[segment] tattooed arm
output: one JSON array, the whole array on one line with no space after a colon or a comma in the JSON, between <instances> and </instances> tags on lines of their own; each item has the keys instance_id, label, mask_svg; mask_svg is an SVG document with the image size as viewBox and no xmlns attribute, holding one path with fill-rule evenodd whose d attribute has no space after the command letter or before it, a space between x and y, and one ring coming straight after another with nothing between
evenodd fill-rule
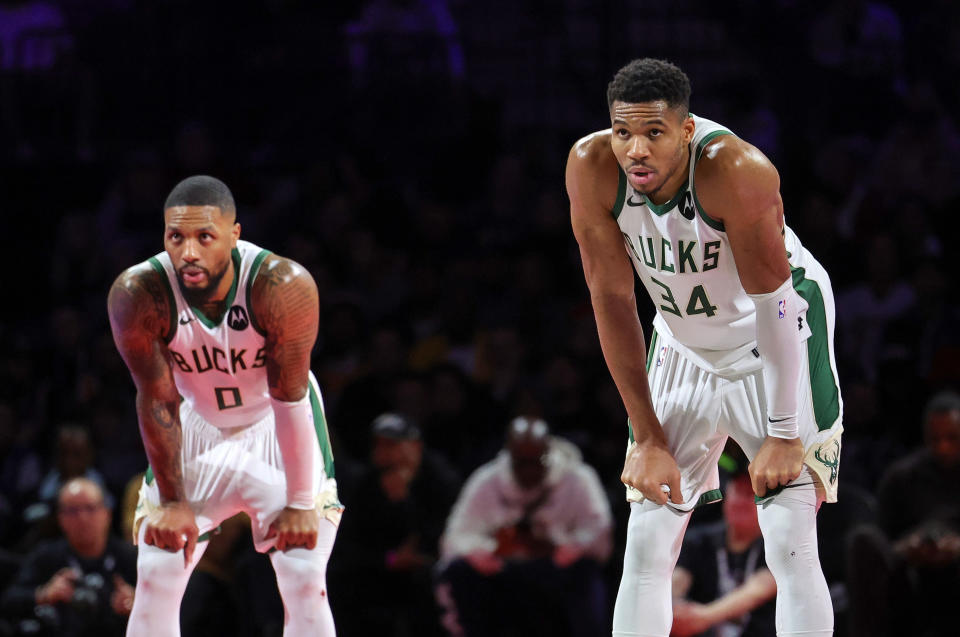
<instances>
[{"instance_id":1,"label":"tattooed arm","mask_svg":"<svg viewBox=\"0 0 960 637\"><path fill-rule=\"evenodd\" d=\"M263 263L252 286L251 295L251 308L258 323L266 333L266 365L270 395L278 401L295 401L307 395L311 352L316 339L319 321L318 291L313 279L307 270L293 261L272 254Z\"/></svg>"},{"instance_id":2,"label":"tattooed arm","mask_svg":"<svg viewBox=\"0 0 960 637\"><path fill-rule=\"evenodd\" d=\"M276 547L281 550L301 546L311 549L315 547L319 519L315 504L314 454L318 444L312 420L312 411L308 394L311 351L316 339L319 319L318 292L312 277L303 267L290 260L273 255L265 260L253 284L251 292L251 312L266 334L265 354L268 383L276 424L276 433L283 460L287 486L287 505L272 523L267 537L276 537Z\"/></svg>"},{"instance_id":3,"label":"tattooed arm","mask_svg":"<svg viewBox=\"0 0 960 637\"><path fill-rule=\"evenodd\" d=\"M194 516L187 503L184 491L181 458L181 429L179 417L179 396L173 377L170 354L163 337L171 329L169 303L160 275L145 263L128 269L117 278L109 291L108 312L115 343L129 370L137 389L136 407L142 440L159 490L162 505L159 512L147 519L145 542L174 551L185 547L185 560L189 563L197 536Z\"/></svg>"}]
</instances>

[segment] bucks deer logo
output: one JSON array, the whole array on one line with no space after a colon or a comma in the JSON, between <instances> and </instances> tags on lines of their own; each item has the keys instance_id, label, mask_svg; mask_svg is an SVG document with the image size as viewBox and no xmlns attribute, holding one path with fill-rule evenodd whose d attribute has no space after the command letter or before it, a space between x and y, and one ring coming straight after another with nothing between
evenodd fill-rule
<instances>
[{"instance_id":1,"label":"bucks deer logo","mask_svg":"<svg viewBox=\"0 0 960 637\"><path fill-rule=\"evenodd\" d=\"M814 455L816 459L822 463L830 469L830 483L832 484L836 482L838 475L838 468L841 448L839 441L834 440L832 448L825 449L822 447L816 450ZM822 450L825 453L821 454Z\"/></svg>"}]
</instances>

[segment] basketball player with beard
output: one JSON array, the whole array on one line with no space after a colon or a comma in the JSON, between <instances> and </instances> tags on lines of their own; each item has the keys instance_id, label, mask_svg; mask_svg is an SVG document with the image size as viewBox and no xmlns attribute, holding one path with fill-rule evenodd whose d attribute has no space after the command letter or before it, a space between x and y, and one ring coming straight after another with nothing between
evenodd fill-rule
<instances>
[{"instance_id":1,"label":"basketball player with beard","mask_svg":"<svg viewBox=\"0 0 960 637\"><path fill-rule=\"evenodd\" d=\"M310 274L297 263L241 240L233 197L225 184L209 176L192 176L175 185L164 205L164 252L124 271L109 290L108 309L114 339L137 388L136 405L140 430L150 465L141 487L134 528L138 550L138 583L127 635L179 636L179 606L191 573L220 522L242 511L249 515L256 549L270 554L286 613L284 635L335 635L326 589L326 567L343 507L338 501L332 456L321 396L308 364L318 329L318 291Z\"/></svg>"}]
</instances>

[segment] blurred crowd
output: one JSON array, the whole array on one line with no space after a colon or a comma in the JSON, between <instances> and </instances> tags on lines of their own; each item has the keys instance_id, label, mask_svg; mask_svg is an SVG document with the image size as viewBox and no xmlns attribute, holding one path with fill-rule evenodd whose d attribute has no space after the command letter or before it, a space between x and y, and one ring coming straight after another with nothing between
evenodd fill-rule
<instances>
[{"instance_id":1,"label":"blurred crowd","mask_svg":"<svg viewBox=\"0 0 960 637\"><path fill-rule=\"evenodd\" d=\"M913 521L883 500L885 475L930 444L925 408L932 397L960 386L960 305L951 237L960 231L960 9L951 0L933 0L920 9L902 0L734 0L730 2L381 0L347 3L274 0L229 5L181 0L0 0L0 193L9 261L1 282L5 308L0 330L0 592L14 583L27 556L63 536L63 486L76 477L100 487L91 505L111 511L110 534L129 540L129 514L146 461L137 426L132 382L112 342L105 309L107 289L121 270L162 250L162 204L171 187L188 174L214 174L233 189L244 238L304 264L320 286L321 326L312 366L324 394L342 500L347 508L327 578L339 633L415 635L463 633L448 587L437 586L443 532L464 484L505 457L508 425L518 415L539 419L597 476L611 516L609 548L595 553L598 608L613 608L628 511L619 480L626 440L626 414L603 361L562 186L566 151L583 134L608 127L604 87L616 69L637 56L667 57L691 76L693 112L724 124L768 155L779 168L787 222L831 275L837 306L836 357L846 411L840 502L821 511L821 553L840 618L850 603L847 542L855 525L886 512L878 527L905 533ZM232 520L213 541L183 603L184 634L278 634L283 613L267 563L254 553L242 520ZM960 479L938 501L948 534L960 531ZM720 506L696 511L690 529L723 522ZM383 414L402 422L388 440L411 445L385 448ZM638 310L648 332L654 307L640 290ZM609 612L602 612L585 634L609 634ZM723 468L732 477L745 466L732 448ZM402 592L406 613L389 611L386 599ZM958 471L946 452L947 477Z\"/></svg>"}]
</instances>

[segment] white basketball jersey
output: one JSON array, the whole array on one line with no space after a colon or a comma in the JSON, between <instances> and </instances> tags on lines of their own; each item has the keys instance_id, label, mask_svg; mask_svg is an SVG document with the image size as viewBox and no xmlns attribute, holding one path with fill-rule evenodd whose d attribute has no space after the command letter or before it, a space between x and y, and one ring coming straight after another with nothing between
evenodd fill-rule
<instances>
[{"instance_id":1,"label":"white basketball jersey","mask_svg":"<svg viewBox=\"0 0 960 637\"><path fill-rule=\"evenodd\" d=\"M221 429L249 425L262 419L272 412L265 363L265 335L255 323L250 306L250 289L263 260L271 253L241 239L231 254L236 275L226 300L227 311L218 323L213 322L198 309L190 306L182 294L174 267L168 255L163 252L149 259L150 265L164 276L171 301L171 327L168 344L173 360L174 379L180 395L208 422Z\"/></svg>"},{"instance_id":2,"label":"white basketball jersey","mask_svg":"<svg viewBox=\"0 0 960 637\"><path fill-rule=\"evenodd\" d=\"M655 328L671 335L707 368L720 373L731 372L741 373L760 366L759 356L744 357L756 346L755 306L741 284L729 242L722 223L709 217L697 199L694 180L696 164L707 144L719 136L733 133L713 121L694 116L695 133L690 145L691 157L687 181L671 200L662 205L655 204L630 187L621 169L617 201L612 211L621 229L627 251L641 280L656 307ZM806 305L802 300L800 328L804 334ZM791 245L800 246L793 233L787 228Z\"/></svg>"}]
</instances>

